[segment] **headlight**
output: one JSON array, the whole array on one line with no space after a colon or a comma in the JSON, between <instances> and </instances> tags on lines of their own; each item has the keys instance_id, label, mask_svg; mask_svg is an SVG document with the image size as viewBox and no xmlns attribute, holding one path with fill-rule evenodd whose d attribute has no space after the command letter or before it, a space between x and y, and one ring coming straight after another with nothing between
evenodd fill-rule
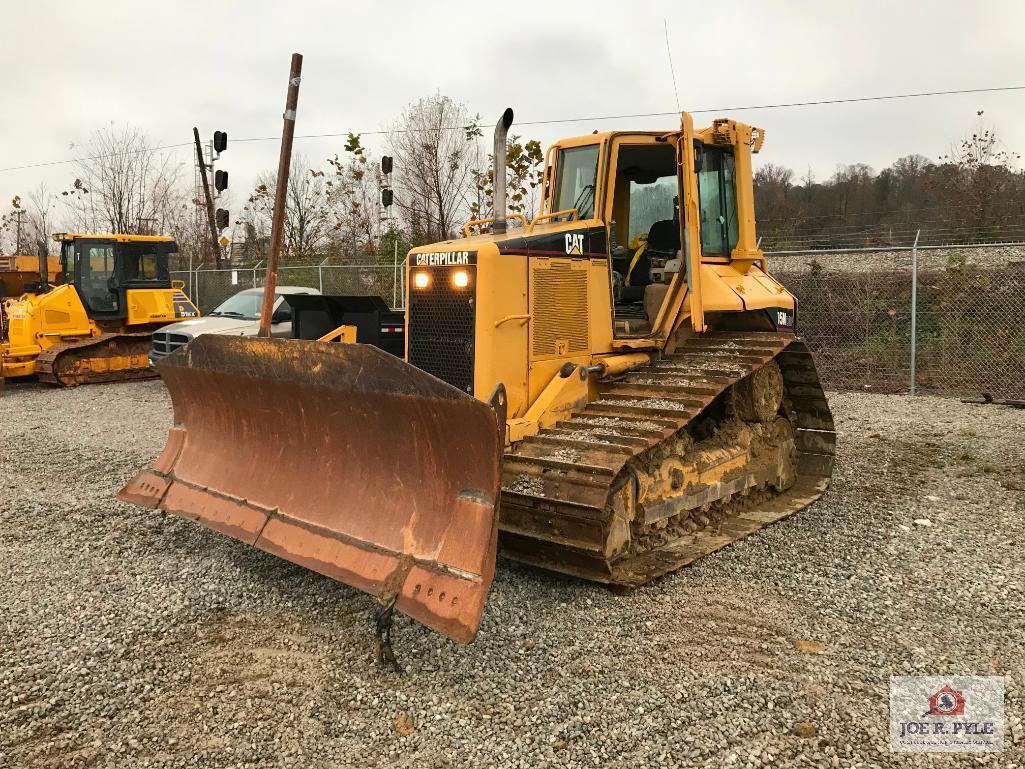
<instances>
[{"instance_id":1,"label":"headlight","mask_svg":"<svg viewBox=\"0 0 1025 769\"><path fill-rule=\"evenodd\" d=\"M469 282L469 276L466 270L458 270L453 275L453 282L456 287L462 288L467 286Z\"/></svg>"},{"instance_id":2,"label":"headlight","mask_svg":"<svg viewBox=\"0 0 1025 769\"><path fill-rule=\"evenodd\" d=\"M417 272L414 277L414 283L415 287L422 289L426 288L429 284L430 280L428 273L424 272Z\"/></svg>"}]
</instances>

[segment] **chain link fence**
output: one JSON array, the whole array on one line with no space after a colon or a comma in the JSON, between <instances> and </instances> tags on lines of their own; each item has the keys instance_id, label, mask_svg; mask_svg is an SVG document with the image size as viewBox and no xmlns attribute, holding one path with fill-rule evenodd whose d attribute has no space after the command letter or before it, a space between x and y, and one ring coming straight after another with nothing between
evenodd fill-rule
<instances>
[{"instance_id":1,"label":"chain link fence","mask_svg":"<svg viewBox=\"0 0 1025 769\"><path fill-rule=\"evenodd\" d=\"M888 251L852 249L844 251L766 252L770 272L799 298L798 328L813 351L826 388L977 396L983 392L1006 398L1025 399L1025 245L1001 245L921 246Z\"/></svg>"},{"instance_id":2,"label":"chain link fence","mask_svg":"<svg viewBox=\"0 0 1025 769\"><path fill-rule=\"evenodd\" d=\"M288 265L279 267L277 283L281 286L299 286L318 289L321 293L343 295L379 295L393 308L402 308L404 301L405 264L394 266L372 265L343 265L317 264L313 265ZM203 267L190 271L186 270L171 272L171 279L183 282L187 293L203 314L209 313L229 297L243 290L262 286L265 273L265 265L258 264L233 267L229 269L210 269Z\"/></svg>"},{"instance_id":3,"label":"chain link fence","mask_svg":"<svg viewBox=\"0 0 1025 769\"><path fill-rule=\"evenodd\" d=\"M799 298L798 329L813 351L825 386L830 389L968 395L987 393L1003 398L1025 399L1025 243L1011 244L918 245L884 249L852 249L766 252L769 271ZM405 266L321 264L280 267L278 284L312 287L329 294L379 295L394 308L403 307ZM238 291L263 285L263 264L227 268L172 272L172 278L183 281L190 296L204 314Z\"/></svg>"}]
</instances>

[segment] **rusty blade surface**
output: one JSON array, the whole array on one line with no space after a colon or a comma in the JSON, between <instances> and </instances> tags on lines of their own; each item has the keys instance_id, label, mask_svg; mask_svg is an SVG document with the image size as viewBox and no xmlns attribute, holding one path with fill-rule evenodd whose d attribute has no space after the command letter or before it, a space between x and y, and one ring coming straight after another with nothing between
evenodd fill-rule
<instances>
[{"instance_id":1,"label":"rusty blade surface","mask_svg":"<svg viewBox=\"0 0 1025 769\"><path fill-rule=\"evenodd\" d=\"M175 425L152 469L141 472L118 493L122 499L189 518L256 547L370 593L430 627L464 644L474 639L494 572L501 448L494 409L391 355L370 346L204 335L158 364L172 399Z\"/></svg>"}]
</instances>

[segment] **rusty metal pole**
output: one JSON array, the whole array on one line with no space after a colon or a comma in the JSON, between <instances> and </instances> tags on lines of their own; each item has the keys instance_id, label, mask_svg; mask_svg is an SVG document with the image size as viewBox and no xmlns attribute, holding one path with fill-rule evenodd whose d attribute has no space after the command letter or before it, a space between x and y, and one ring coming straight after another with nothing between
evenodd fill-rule
<instances>
[{"instance_id":1,"label":"rusty metal pole","mask_svg":"<svg viewBox=\"0 0 1025 769\"><path fill-rule=\"evenodd\" d=\"M283 115L283 128L275 195L269 258L266 270L260 326L258 336L267 338L271 337L271 321L280 255L283 238L287 189L302 63L302 54L292 53L285 111Z\"/></svg>"},{"instance_id":2,"label":"rusty metal pole","mask_svg":"<svg viewBox=\"0 0 1025 769\"><path fill-rule=\"evenodd\" d=\"M197 159L200 171L202 185L205 197L205 205L210 233L211 255L214 259L218 268L222 266L221 252L216 225L212 196L208 182L207 169L199 135L198 128L194 127L194 137L196 148Z\"/></svg>"}]
</instances>

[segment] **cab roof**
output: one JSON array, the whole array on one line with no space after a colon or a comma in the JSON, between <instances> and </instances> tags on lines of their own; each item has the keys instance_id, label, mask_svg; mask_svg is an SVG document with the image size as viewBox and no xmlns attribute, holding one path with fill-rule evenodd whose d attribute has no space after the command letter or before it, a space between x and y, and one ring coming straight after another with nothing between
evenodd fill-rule
<instances>
[{"instance_id":1,"label":"cab roof","mask_svg":"<svg viewBox=\"0 0 1025 769\"><path fill-rule=\"evenodd\" d=\"M652 131L642 130L614 130L612 131L599 132L560 139L552 144L561 148L599 144L611 138L625 136L664 136L675 132L671 130Z\"/></svg>"},{"instance_id":2,"label":"cab roof","mask_svg":"<svg viewBox=\"0 0 1025 769\"><path fill-rule=\"evenodd\" d=\"M174 238L168 236L154 235L118 234L102 233L54 233L52 237L55 241L62 242L86 239L114 240L118 242L174 242Z\"/></svg>"}]
</instances>

